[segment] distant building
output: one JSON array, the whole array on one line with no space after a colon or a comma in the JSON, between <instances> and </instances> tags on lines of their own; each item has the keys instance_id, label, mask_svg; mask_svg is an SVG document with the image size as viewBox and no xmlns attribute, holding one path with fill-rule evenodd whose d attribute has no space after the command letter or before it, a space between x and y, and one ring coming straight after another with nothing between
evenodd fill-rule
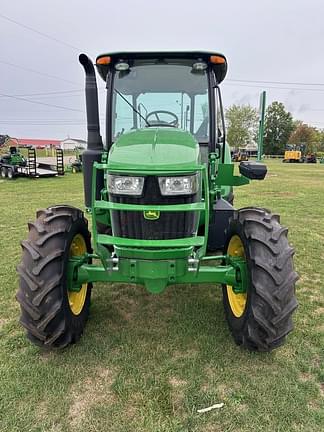
<instances>
[{"instance_id":1,"label":"distant building","mask_svg":"<svg viewBox=\"0 0 324 432\"><path fill-rule=\"evenodd\" d=\"M63 151L66 150L85 149L86 149L87 144L86 141L79 139L70 138L68 137L60 142L60 146Z\"/></svg>"},{"instance_id":2,"label":"distant building","mask_svg":"<svg viewBox=\"0 0 324 432\"><path fill-rule=\"evenodd\" d=\"M257 156L258 152L258 148L257 144L253 141L246 145L245 150L249 156Z\"/></svg>"},{"instance_id":3,"label":"distant building","mask_svg":"<svg viewBox=\"0 0 324 432\"><path fill-rule=\"evenodd\" d=\"M37 149L42 149L46 148L59 147L61 142L59 140L49 139L35 139L17 138L13 138L11 139L17 141L19 147L33 147Z\"/></svg>"},{"instance_id":4,"label":"distant building","mask_svg":"<svg viewBox=\"0 0 324 432\"><path fill-rule=\"evenodd\" d=\"M244 147L234 148L232 146L231 151L232 156L234 153L241 152L246 153L248 157L256 157L258 153L258 146L256 142L255 141L251 141L251 142L247 144Z\"/></svg>"}]
</instances>

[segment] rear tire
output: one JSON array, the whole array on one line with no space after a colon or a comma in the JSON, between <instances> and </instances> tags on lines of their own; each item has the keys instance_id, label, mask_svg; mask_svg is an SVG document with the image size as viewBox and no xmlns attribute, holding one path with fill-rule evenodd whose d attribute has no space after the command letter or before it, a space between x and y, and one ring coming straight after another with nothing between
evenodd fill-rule
<instances>
[{"instance_id":1,"label":"rear tire","mask_svg":"<svg viewBox=\"0 0 324 432\"><path fill-rule=\"evenodd\" d=\"M268 210L256 208L243 208L235 213L230 225L224 250L224 254L228 253L235 238L237 242L241 242L241 254L238 247L235 253L229 255L244 256L246 260L248 269L248 288L244 299L243 294L235 294L231 286L223 286L223 298L225 314L230 330L236 343L252 351L269 351L283 344L286 336L293 328L292 315L298 305L295 295L295 283L298 278L293 266L293 248L288 245L287 234L288 230L280 225L278 215L271 214Z\"/></svg>"},{"instance_id":2,"label":"rear tire","mask_svg":"<svg viewBox=\"0 0 324 432\"><path fill-rule=\"evenodd\" d=\"M21 306L21 316L20 321L27 331L27 337L38 346L62 348L79 340L82 334L89 312L91 289L91 284L84 284L80 291L76 293L79 302L72 303L73 292L68 290L67 281L67 264L71 255L80 255L86 252L91 253L90 235L87 222L82 211L76 208L62 205L38 211L36 221L28 224L29 228L29 238L21 243L23 251L22 262L17 268L20 278L20 286L16 297ZM75 249L76 239L78 239L80 253L70 252Z\"/></svg>"},{"instance_id":3,"label":"rear tire","mask_svg":"<svg viewBox=\"0 0 324 432\"><path fill-rule=\"evenodd\" d=\"M12 167L11 169L10 166L7 170L7 177L9 180L13 180L15 177L14 171Z\"/></svg>"}]
</instances>

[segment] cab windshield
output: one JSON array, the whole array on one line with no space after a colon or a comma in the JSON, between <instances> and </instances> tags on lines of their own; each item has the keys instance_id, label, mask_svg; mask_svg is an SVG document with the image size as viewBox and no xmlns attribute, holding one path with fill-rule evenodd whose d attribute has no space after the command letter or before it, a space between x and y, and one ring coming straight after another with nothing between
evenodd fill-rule
<instances>
[{"instance_id":1,"label":"cab windshield","mask_svg":"<svg viewBox=\"0 0 324 432\"><path fill-rule=\"evenodd\" d=\"M128 70L120 71L116 70L114 77L113 108L112 112L113 140L122 134L135 129L147 127L171 127L183 129L192 133L199 142L209 142L209 115L208 92L208 80L206 70L196 69L194 65L194 60L160 60L135 60Z\"/></svg>"}]
</instances>

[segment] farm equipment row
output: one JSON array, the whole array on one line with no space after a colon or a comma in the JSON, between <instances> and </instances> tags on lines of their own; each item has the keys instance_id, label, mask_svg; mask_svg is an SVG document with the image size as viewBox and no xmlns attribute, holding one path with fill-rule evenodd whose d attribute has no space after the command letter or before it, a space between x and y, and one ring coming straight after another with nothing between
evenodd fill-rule
<instances>
[{"instance_id":1,"label":"farm equipment row","mask_svg":"<svg viewBox=\"0 0 324 432\"><path fill-rule=\"evenodd\" d=\"M248 161L249 157L248 158L248 154L244 149L240 149L232 152L232 160L233 162L237 162Z\"/></svg>"},{"instance_id":2,"label":"farm equipment row","mask_svg":"<svg viewBox=\"0 0 324 432\"><path fill-rule=\"evenodd\" d=\"M286 146L286 150L285 150L283 162L286 163L317 163L317 159L315 154L310 152L306 152L306 146L304 145L292 145L290 144Z\"/></svg>"}]
</instances>

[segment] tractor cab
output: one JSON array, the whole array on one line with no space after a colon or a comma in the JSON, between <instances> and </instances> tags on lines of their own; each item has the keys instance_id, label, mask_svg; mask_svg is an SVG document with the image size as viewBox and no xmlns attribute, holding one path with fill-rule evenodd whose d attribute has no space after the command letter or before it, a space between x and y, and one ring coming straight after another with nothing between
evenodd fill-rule
<instances>
[{"instance_id":1,"label":"tractor cab","mask_svg":"<svg viewBox=\"0 0 324 432\"><path fill-rule=\"evenodd\" d=\"M225 57L221 55L212 53L154 53L121 53L99 56L96 61L96 66L101 77L106 81L108 90L107 113L107 128L108 146L116 141L119 136L134 130L145 128L173 128L189 132L201 146L208 145L214 140L215 98L214 87L223 80L226 74L227 66Z\"/></svg>"},{"instance_id":2,"label":"tractor cab","mask_svg":"<svg viewBox=\"0 0 324 432\"><path fill-rule=\"evenodd\" d=\"M96 192L106 189L108 201L127 205L134 203L146 205L185 204L200 202L202 191L207 190L202 167L211 165L213 171L217 171L219 162L231 164L230 152L225 140L225 125L219 85L225 77L228 63L223 55L212 52L148 52L136 53L122 52L97 56L96 67L107 88L106 123L106 148L93 154L91 138L84 156L84 165L86 204L90 208L91 186L88 179L92 178L92 162L101 160L106 150L107 163L106 184L100 171L96 176ZM113 234L118 237L151 240L170 239L196 236L199 229L199 221L204 224L203 214L199 216L198 212L179 213L180 227L169 212L159 213L156 222L139 212L126 212L112 209L109 215ZM233 210L230 206L217 222L220 232L219 241L214 243L213 249L222 247L224 240L224 229ZM219 190L219 196L232 203L232 185L225 182ZM86 69L90 65L86 56L80 55L80 61ZM94 111L90 97L90 87L86 88L92 115ZM92 125L96 120L88 117L88 123ZM108 221L101 219L100 224L107 225Z\"/></svg>"},{"instance_id":3,"label":"tractor cab","mask_svg":"<svg viewBox=\"0 0 324 432\"><path fill-rule=\"evenodd\" d=\"M140 135L144 139L152 135L152 129L159 128L158 137L166 144L165 140L170 140L170 134L176 142L180 139L185 140L189 133L199 145L201 159L207 164L208 158L208 153L215 150L216 144L224 135L224 123L216 125L215 111L221 109L221 104L216 88L224 79L227 71L227 62L223 55L211 52L194 52L188 53L178 52L154 52L132 53L123 52L98 56L96 60L96 67L107 87L107 103L106 136L108 150L122 136L141 129L151 129L151 131ZM129 139L131 143L135 143L137 134L133 133ZM132 148L130 152L136 154L138 149ZM221 122L223 116L219 114L218 118Z\"/></svg>"},{"instance_id":4,"label":"tractor cab","mask_svg":"<svg viewBox=\"0 0 324 432\"><path fill-rule=\"evenodd\" d=\"M215 166L222 155L222 162L230 163L230 151L225 142L225 125L219 84L224 80L227 70L227 61L223 55L213 52L142 52L136 53L121 52L97 56L96 67L100 76L106 83L107 93L106 116L106 150L109 154L108 159L112 169L118 168L121 160L123 168L131 170L148 164L156 168L171 168L175 164L179 170L191 164L209 163L210 154L216 154ZM97 98L93 84L95 79L92 64L85 55L80 55L80 61L86 72L86 87L89 141L88 148L84 155L84 167L86 206L90 207L91 186L88 180L92 175L92 163L101 161L103 148L99 130ZM230 186L224 185L224 194L229 197L231 191ZM103 185L98 179L97 189Z\"/></svg>"}]
</instances>

